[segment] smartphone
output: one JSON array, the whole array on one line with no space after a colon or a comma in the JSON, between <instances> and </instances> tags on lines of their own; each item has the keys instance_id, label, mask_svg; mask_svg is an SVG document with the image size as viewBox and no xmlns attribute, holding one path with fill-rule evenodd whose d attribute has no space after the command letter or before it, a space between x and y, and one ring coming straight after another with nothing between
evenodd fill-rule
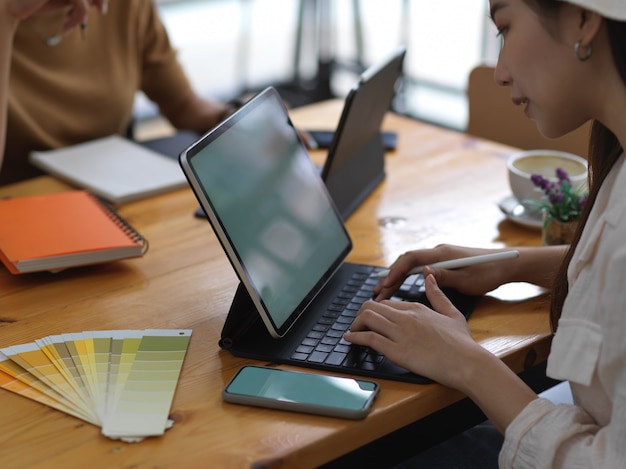
<instances>
[{"instance_id":1,"label":"smartphone","mask_svg":"<svg viewBox=\"0 0 626 469\"><path fill-rule=\"evenodd\" d=\"M264 407L352 419L362 419L367 415L379 391L379 384L373 381L267 367L247 365L242 367L229 382L224 389L222 395L225 401L233 403Z\"/></svg>"}]
</instances>

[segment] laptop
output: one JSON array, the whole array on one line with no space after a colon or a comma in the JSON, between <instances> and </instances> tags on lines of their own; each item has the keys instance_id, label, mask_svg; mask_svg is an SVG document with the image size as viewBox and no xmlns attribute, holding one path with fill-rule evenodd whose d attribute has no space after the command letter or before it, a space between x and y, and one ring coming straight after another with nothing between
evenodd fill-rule
<instances>
[{"instance_id":1,"label":"laptop","mask_svg":"<svg viewBox=\"0 0 626 469\"><path fill-rule=\"evenodd\" d=\"M383 118L390 109L402 71L403 63L407 50L403 45L385 59L367 69L353 86L347 95L338 126L333 136L321 175L343 219L347 219L363 201L385 178L385 151L395 134L385 134L381 132Z\"/></svg>"},{"instance_id":2,"label":"laptop","mask_svg":"<svg viewBox=\"0 0 626 469\"><path fill-rule=\"evenodd\" d=\"M352 247L352 242L336 207L288 116L287 111L278 92L272 86L261 92L236 112L180 154L180 165L240 281L223 328L219 345L236 356L344 373L422 383L429 381L393 364L375 351L350 345L342 337L364 301L372 296L372 291L378 280L370 276L378 267L344 262ZM467 316L473 308L476 298L452 293L453 303Z\"/></svg>"}]
</instances>

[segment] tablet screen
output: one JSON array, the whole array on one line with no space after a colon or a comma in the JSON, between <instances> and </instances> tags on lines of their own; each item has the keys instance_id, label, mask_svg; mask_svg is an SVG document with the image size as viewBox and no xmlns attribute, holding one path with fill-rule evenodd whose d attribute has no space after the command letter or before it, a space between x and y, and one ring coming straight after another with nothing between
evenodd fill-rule
<instances>
[{"instance_id":1,"label":"tablet screen","mask_svg":"<svg viewBox=\"0 0 626 469\"><path fill-rule=\"evenodd\" d=\"M214 228L234 267L262 315L273 336L282 336L340 264L351 249L351 241L318 173L290 120L278 94L270 88L253 99L180 157L185 170L185 161L192 173L192 185Z\"/></svg>"}]
</instances>

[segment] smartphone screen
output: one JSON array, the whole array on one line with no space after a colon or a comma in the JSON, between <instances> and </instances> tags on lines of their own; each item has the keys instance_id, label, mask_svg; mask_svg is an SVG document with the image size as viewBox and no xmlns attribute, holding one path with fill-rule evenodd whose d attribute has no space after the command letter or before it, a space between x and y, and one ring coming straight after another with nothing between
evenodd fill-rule
<instances>
[{"instance_id":1,"label":"smartphone screen","mask_svg":"<svg viewBox=\"0 0 626 469\"><path fill-rule=\"evenodd\" d=\"M223 399L229 402L332 416L357 419L366 417L378 392L379 386L374 381L332 376L308 372L304 372L257 366L243 366L226 386L223 392Z\"/></svg>"}]
</instances>

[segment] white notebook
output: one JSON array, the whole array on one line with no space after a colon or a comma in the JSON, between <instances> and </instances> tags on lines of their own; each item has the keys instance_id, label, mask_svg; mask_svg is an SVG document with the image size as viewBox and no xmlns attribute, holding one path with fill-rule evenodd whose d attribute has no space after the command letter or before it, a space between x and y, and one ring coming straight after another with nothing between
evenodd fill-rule
<instances>
[{"instance_id":1,"label":"white notebook","mask_svg":"<svg viewBox=\"0 0 626 469\"><path fill-rule=\"evenodd\" d=\"M107 137L55 150L31 152L29 160L35 166L77 187L89 190L95 194L113 203L122 203L154 195L187 186L187 180L176 161L122 137L117 135Z\"/></svg>"}]
</instances>

